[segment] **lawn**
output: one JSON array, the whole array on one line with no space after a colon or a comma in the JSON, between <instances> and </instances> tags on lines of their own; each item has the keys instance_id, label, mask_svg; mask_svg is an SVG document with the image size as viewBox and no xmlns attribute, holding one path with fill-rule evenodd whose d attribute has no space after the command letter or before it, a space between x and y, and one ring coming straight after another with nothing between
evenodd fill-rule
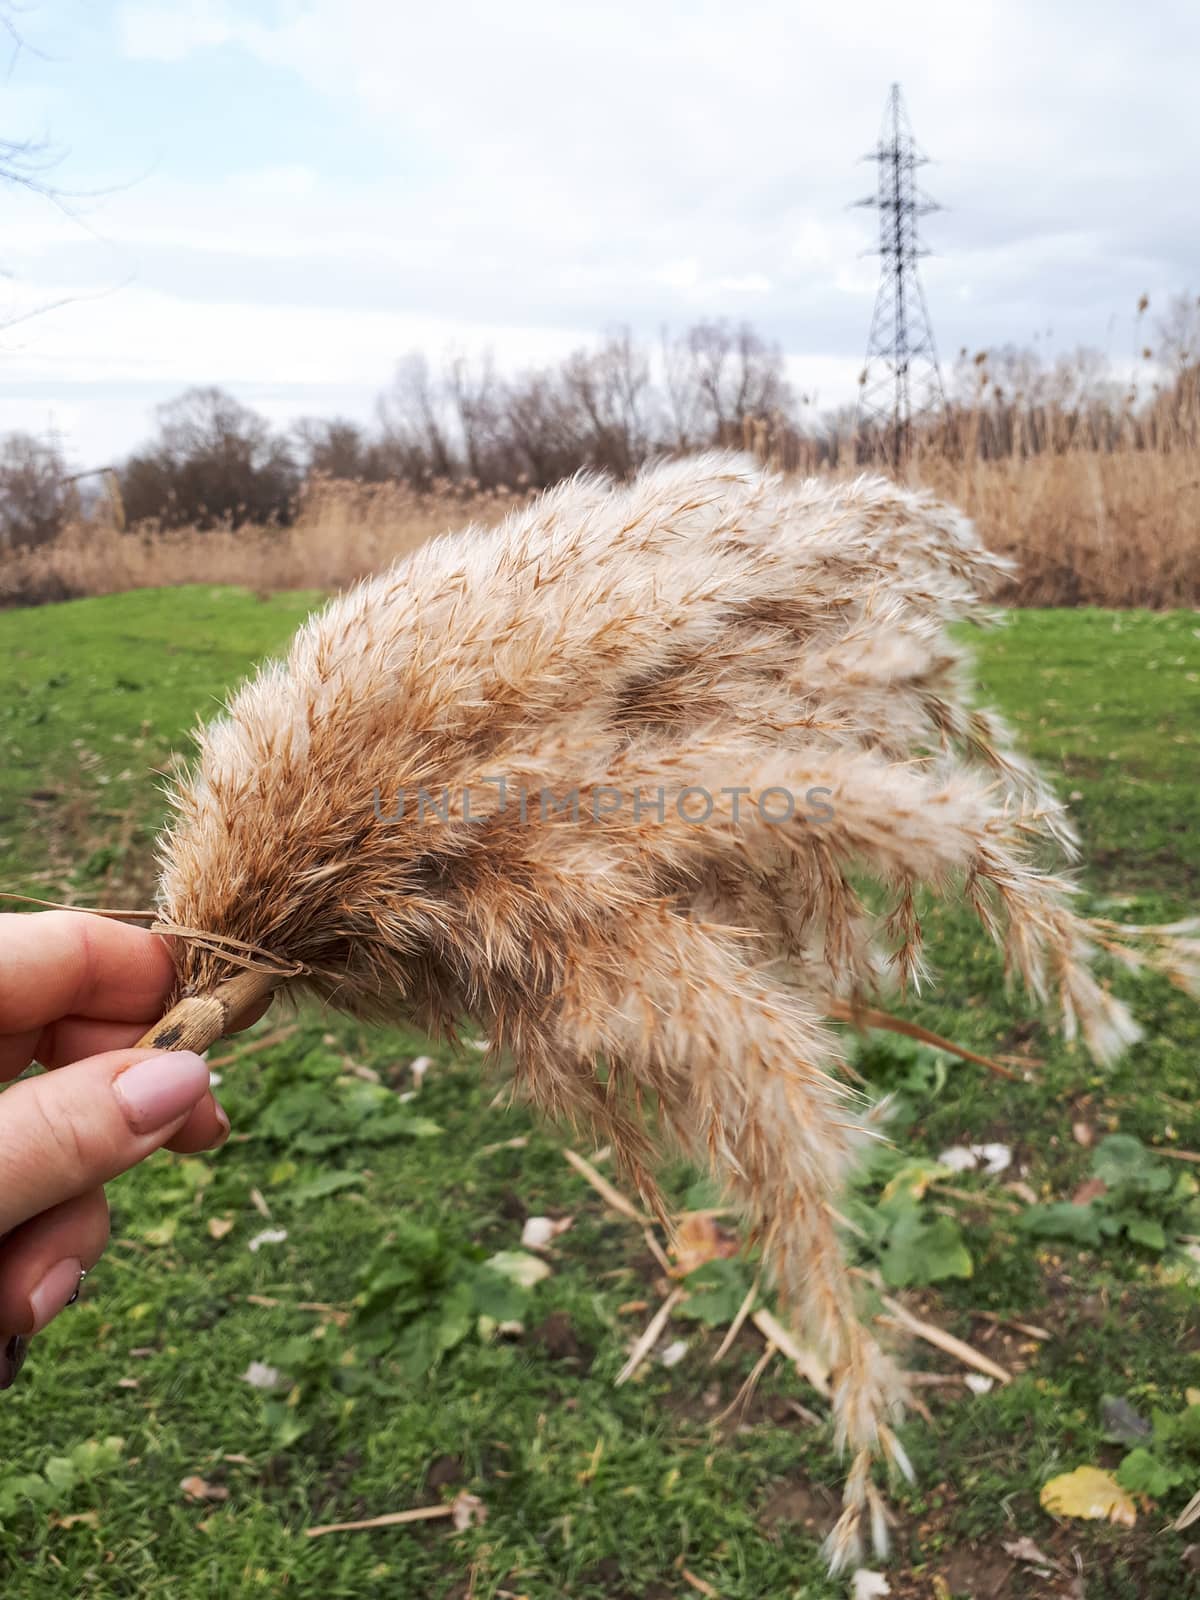
<instances>
[{"instance_id":1,"label":"lawn","mask_svg":"<svg viewBox=\"0 0 1200 1600\"><path fill-rule=\"evenodd\" d=\"M629 1600L715 1595L724 1600L822 1600L848 1590L824 1577L817 1543L835 1514L840 1477L820 1397L778 1356L738 1401L765 1343L751 1325L712 1363L753 1265L719 1256L701 1265L654 1354L626 1386L612 1380L670 1286L638 1226L609 1207L562 1154L568 1138L500 1105L479 1053L309 1012L275 1015L213 1054L235 1137L213 1158L158 1157L112 1186L114 1241L77 1306L37 1340L20 1384L0 1400L0 1578L11 1597L296 1595ZM856 1044L857 1068L899 1098L894 1140L847 1201L862 1266L909 1309L1004 1367L1012 1381L965 1384L969 1368L917 1338L901 1346L927 1411L903 1428L918 1486L898 1492L891 1594L986 1599L1062 1594L1096 1600L1200 1593L1200 1525L1168 1531L1200 1483L1199 1167L1154 1152L1200 1148L1194 1090L1200 1008L1163 980L1111 975L1145 1024L1145 1040L1108 1073L1052 1033L1025 997L1006 993L999 961L967 918L929 910L938 984L908 1015L1011 1066L1015 1081L884 1033ZM201 588L128 594L0 615L0 887L101 905L147 904L160 799L153 776L253 661L279 648L316 597ZM1086 843L1085 900L1122 921L1181 917L1200 900L1200 623L1195 615L1080 611L1023 612L979 643L979 679L1071 801ZM1133 1525L1052 1517L1038 1502L1045 1481L1084 1465L1119 1473L1137 1519ZM310 1539L309 1527L454 1503L457 1515ZM996 1176L936 1165L947 1146L1003 1145L1012 1162ZM670 1186L681 1211L717 1203L704 1179L679 1165ZM539 1259L520 1244L529 1217L573 1218ZM1024 1539L1060 1566L1050 1579L1004 1548ZM725 1241L697 1224L707 1254Z\"/></svg>"}]
</instances>

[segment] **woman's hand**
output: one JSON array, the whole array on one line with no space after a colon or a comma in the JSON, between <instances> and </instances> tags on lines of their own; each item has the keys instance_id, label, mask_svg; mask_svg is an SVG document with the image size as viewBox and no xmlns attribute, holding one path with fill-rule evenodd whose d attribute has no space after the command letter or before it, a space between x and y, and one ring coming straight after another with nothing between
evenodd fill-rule
<instances>
[{"instance_id":1,"label":"woman's hand","mask_svg":"<svg viewBox=\"0 0 1200 1600\"><path fill-rule=\"evenodd\" d=\"M24 1079L0 1092L0 1389L12 1384L24 1355L24 1343L76 1297L82 1277L102 1255L110 1225L103 1184L163 1146L189 1153L220 1146L229 1133L229 1122L210 1091L207 1063L191 1052L163 1053L130 1047L161 1014L175 974L164 939L123 923L78 912L53 911L34 915L0 914L0 1083L12 1083L34 1059L52 1071Z\"/></svg>"}]
</instances>

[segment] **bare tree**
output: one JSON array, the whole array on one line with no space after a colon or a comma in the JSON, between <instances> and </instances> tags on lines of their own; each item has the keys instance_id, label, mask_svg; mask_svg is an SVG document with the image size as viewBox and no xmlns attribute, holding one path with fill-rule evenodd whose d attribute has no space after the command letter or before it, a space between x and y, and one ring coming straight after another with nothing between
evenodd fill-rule
<instances>
[{"instance_id":1,"label":"bare tree","mask_svg":"<svg viewBox=\"0 0 1200 1600\"><path fill-rule=\"evenodd\" d=\"M545 487L567 477L587 463L586 427L582 426L580 413L567 394L559 371L550 368L528 371L505 384L502 435L508 446L508 457L518 475L535 487Z\"/></svg>"},{"instance_id":2,"label":"bare tree","mask_svg":"<svg viewBox=\"0 0 1200 1600\"><path fill-rule=\"evenodd\" d=\"M1158 357L1176 380L1190 369L1200 363L1200 296L1179 294L1172 297L1165 315L1157 321Z\"/></svg>"},{"instance_id":3,"label":"bare tree","mask_svg":"<svg viewBox=\"0 0 1200 1600\"><path fill-rule=\"evenodd\" d=\"M793 398L784 373L782 351L776 346L767 344L750 326L720 320L697 323L676 340L663 339L663 358L667 404L676 448L686 450L708 443L741 444L747 421L778 419L792 412Z\"/></svg>"},{"instance_id":4,"label":"bare tree","mask_svg":"<svg viewBox=\"0 0 1200 1600\"><path fill-rule=\"evenodd\" d=\"M128 460L120 474L121 493L130 523L153 518L168 526L189 524L204 528L227 524L236 527L246 522L282 523L290 520L299 479L287 442L273 434L266 420L219 388L194 388L158 408L159 439Z\"/></svg>"},{"instance_id":5,"label":"bare tree","mask_svg":"<svg viewBox=\"0 0 1200 1600\"><path fill-rule=\"evenodd\" d=\"M577 414L587 441L587 464L626 478L645 461L652 448L654 399L648 357L635 343L628 327L610 335L596 351L578 351L566 360L562 372L564 402Z\"/></svg>"},{"instance_id":6,"label":"bare tree","mask_svg":"<svg viewBox=\"0 0 1200 1600\"><path fill-rule=\"evenodd\" d=\"M697 447L703 427L703 402L696 379L695 366L691 358L686 339L674 338L665 327L660 333L660 352L662 364L667 418L669 423L671 447L682 454Z\"/></svg>"},{"instance_id":7,"label":"bare tree","mask_svg":"<svg viewBox=\"0 0 1200 1600\"><path fill-rule=\"evenodd\" d=\"M385 446L397 459L420 464L420 470L405 475L450 478L454 476L457 464L449 427L442 386L433 376L426 356L419 351L408 353L398 364L392 384L379 400L379 414Z\"/></svg>"},{"instance_id":8,"label":"bare tree","mask_svg":"<svg viewBox=\"0 0 1200 1600\"><path fill-rule=\"evenodd\" d=\"M7 549L44 543L57 536L66 522L79 512L79 497L75 484L67 480L65 460L56 441L39 439L26 433L14 432L0 440L0 546Z\"/></svg>"},{"instance_id":9,"label":"bare tree","mask_svg":"<svg viewBox=\"0 0 1200 1600\"><path fill-rule=\"evenodd\" d=\"M358 423L344 418L305 418L294 424L291 430L297 456L306 474L316 474L338 479L371 481L378 473L377 452L364 427Z\"/></svg>"},{"instance_id":10,"label":"bare tree","mask_svg":"<svg viewBox=\"0 0 1200 1600\"><path fill-rule=\"evenodd\" d=\"M506 478L511 464L504 459L501 425L503 406L503 387L498 381L490 353L485 353L476 364L463 354L454 354L447 359L443 381L447 404L453 414L467 474L478 483L492 485Z\"/></svg>"}]
</instances>

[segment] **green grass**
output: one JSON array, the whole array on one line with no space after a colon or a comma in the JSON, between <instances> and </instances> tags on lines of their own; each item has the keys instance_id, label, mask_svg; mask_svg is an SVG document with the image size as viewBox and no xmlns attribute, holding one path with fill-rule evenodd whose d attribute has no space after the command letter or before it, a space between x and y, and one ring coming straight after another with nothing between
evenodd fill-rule
<instances>
[{"instance_id":1,"label":"green grass","mask_svg":"<svg viewBox=\"0 0 1200 1600\"><path fill-rule=\"evenodd\" d=\"M211 1160L160 1156L112 1186L114 1242L76 1307L37 1341L20 1385L0 1401L0 1577L11 1596L419 1596L658 1600L695 1594L684 1568L729 1600L844 1595L822 1575L815 1531L831 1522L841 1475L826 1432L790 1408L821 1403L777 1361L742 1417L716 1423L762 1349L746 1332L717 1367L707 1365L723 1330L679 1319L687 1355L618 1390L611 1382L649 1311L620 1309L663 1294L639 1230L610 1214L563 1160L561 1137L495 1105L475 1051L438 1049L417 1099L381 1116L355 1066L403 1089L423 1040L306 1012L290 1037L222 1069L235 1140ZM1014 1569L1000 1542L1025 1534L1072 1569L1078 1550L1091 1600L1185 1593L1188 1534L1161 1534L1200 1480L1195 1458L1131 1529L1052 1520L1037 1504L1043 1481L1083 1463L1114 1467L1126 1448L1105 1439L1102 1399L1122 1395L1140 1415L1180 1412L1200 1379L1197 1291L1179 1244L1186 1194L1138 1200L1170 1237L1162 1252L1117 1234L1093 1249L1029 1235L999 1182L967 1176L920 1199L918 1228L944 1225L970 1253L971 1275L911 1291L911 1306L1013 1369L1016 1381L976 1397L957 1385L924 1389L936 1428L915 1417L903 1429L919 1485L899 1495L893 1595L1044 1595L1044 1581ZM0 883L35 894L107 904L146 900L148 845L161 805L149 777L254 659L281 646L313 598L199 589L133 594L0 615ZM1132 921L1179 915L1195 903L1200 872L1200 624L1195 616L1038 611L981 641L980 678L1081 818L1089 899ZM902 1095L896 1138L905 1157L929 1159L951 1142L1010 1144L1023 1180L1043 1199L1067 1199L1091 1169L1072 1124L1194 1150L1200 1142L1193 1102L1200 1013L1166 982L1113 979L1135 1001L1147 1038L1110 1074L1048 1032L1024 997L1007 995L995 953L959 913L929 915L938 984L911 1014L984 1052L1027 1053L1042 1063L1024 1084L875 1039L860 1054L862 1068ZM485 1503L487 1522L458 1533L445 1521L308 1540L305 1527L437 1502L465 1488ZM551 1253L552 1274L526 1294L485 1266L495 1252L517 1250L524 1215L575 1215ZM525 1333L481 1340L475 1313L517 1311ZM289 1379L267 1393L242 1380L251 1361L270 1363ZM196 1504L178 1486L196 1474L228 1497ZM1045 1327L1047 1342L987 1321L981 1310ZM908 1363L952 1374L954 1363L913 1344ZM125 1441L110 1457L70 1453L112 1435ZM247 1248L265 1228L287 1229L286 1241ZM465 1335L428 1371L422 1353ZM696 1175L677 1170L671 1187L682 1198ZM877 1181L854 1203L876 1210Z\"/></svg>"}]
</instances>

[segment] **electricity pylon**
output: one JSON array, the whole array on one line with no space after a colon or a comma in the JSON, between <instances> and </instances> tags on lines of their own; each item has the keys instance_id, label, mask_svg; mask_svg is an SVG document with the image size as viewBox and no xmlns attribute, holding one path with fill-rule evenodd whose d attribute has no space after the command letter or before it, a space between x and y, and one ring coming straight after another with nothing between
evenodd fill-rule
<instances>
[{"instance_id":1,"label":"electricity pylon","mask_svg":"<svg viewBox=\"0 0 1200 1600\"><path fill-rule=\"evenodd\" d=\"M911 446L913 420L945 406L945 396L927 307L917 268L918 258L929 253L920 244L919 218L941 208L916 185L916 169L929 161L913 136L898 84L892 84L877 147L865 157L878 163L877 193L855 204L878 210L881 273L857 404L856 429L860 436L879 427L887 440L889 456L897 463L907 457Z\"/></svg>"}]
</instances>

